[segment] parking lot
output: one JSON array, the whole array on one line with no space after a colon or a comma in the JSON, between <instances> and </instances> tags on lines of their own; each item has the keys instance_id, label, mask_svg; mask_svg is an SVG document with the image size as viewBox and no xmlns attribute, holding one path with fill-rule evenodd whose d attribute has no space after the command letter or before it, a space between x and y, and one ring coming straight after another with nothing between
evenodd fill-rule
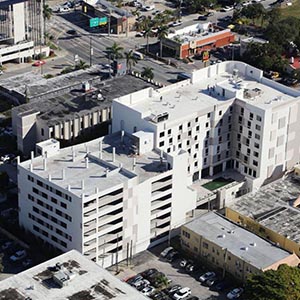
<instances>
[{"instance_id":1,"label":"parking lot","mask_svg":"<svg viewBox=\"0 0 300 300\"><path fill-rule=\"evenodd\" d=\"M163 273L168 279L172 281L169 285L170 288L175 285L179 285L182 287L188 287L191 291L191 295L185 299L193 299L192 296L195 296L202 300L207 299L224 300L226 299L226 295L231 288L235 288L237 286L232 285L222 292L214 291L214 287L210 288L204 285L199 282L199 277L205 273L212 270L200 268L194 272L187 273L187 272L184 268L180 267L180 263L183 257L178 257L171 263L164 259L160 258L159 253L168 246L164 244L151 249L151 251L145 251L133 257L133 259L128 267L126 262L119 265L118 268L118 272L116 272L116 266L112 267L111 271L120 279L126 281L137 274L142 273L146 270L154 268ZM171 297L153 297L154 293L152 295L153 299L174 299Z\"/></svg>"}]
</instances>

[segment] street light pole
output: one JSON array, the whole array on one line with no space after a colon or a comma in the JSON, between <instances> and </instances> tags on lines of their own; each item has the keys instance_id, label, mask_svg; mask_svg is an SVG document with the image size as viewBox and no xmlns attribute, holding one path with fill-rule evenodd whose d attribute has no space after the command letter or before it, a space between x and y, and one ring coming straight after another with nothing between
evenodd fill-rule
<instances>
[{"instance_id":1,"label":"street light pole","mask_svg":"<svg viewBox=\"0 0 300 300\"><path fill-rule=\"evenodd\" d=\"M92 41L92 37L90 37L90 66L92 66L92 58L93 54Z\"/></svg>"}]
</instances>

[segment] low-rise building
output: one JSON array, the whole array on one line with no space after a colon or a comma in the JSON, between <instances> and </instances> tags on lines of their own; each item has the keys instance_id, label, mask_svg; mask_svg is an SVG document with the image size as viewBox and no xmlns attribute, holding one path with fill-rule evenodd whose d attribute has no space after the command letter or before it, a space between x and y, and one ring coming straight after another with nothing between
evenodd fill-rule
<instances>
[{"instance_id":1,"label":"low-rise building","mask_svg":"<svg viewBox=\"0 0 300 300\"><path fill-rule=\"evenodd\" d=\"M53 138L60 140L63 146L76 143L80 139L90 136L90 139L105 135L109 132L109 125L111 118L111 104L113 99L154 85L137 77L129 75L114 78L110 80L103 81L99 73L99 67L94 67L87 70L82 70L75 72L77 74L68 74L47 80L43 79L38 80L37 76L29 76L22 80L19 76L13 78L6 84L7 80L2 81L0 93L9 99L13 99L16 102L27 101L28 103L20 105L12 109L12 126L14 135L16 135L18 148L25 156L29 155L31 151L35 149L35 144L41 141Z\"/></svg>"},{"instance_id":2,"label":"low-rise building","mask_svg":"<svg viewBox=\"0 0 300 300\"><path fill-rule=\"evenodd\" d=\"M246 37L248 38L241 39L240 42L240 56L243 56L249 46L249 45L254 44L264 44L269 43L269 41L261 38L253 37Z\"/></svg>"},{"instance_id":3,"label":"low-rise building","mask_svg":"<svg viewBox=\"0 0 300 300\"><path fill-rule=\"evenodd\" d=\"M150 299L133 288L129 285L121 281L95 263L86 258L74 249L70 251L31 268L18 274L12 276L0 282L0 298L3 299L27 300L25 299L38 300L46 299L53 300L85 300L89 299L102 300L110 299L121 300L144 300Z\"/></svg>"},{"instance_id":4,"label":"low-rise building","mask_svg":"<svg viewBox=\"0 0 300 300\"><path fill-rule=\"evenodd\" d=\"M108 33L117 34L127 34L135 28L135 23L136 19L130 11L123 8L116 7L113 3L105 0L85 0L82 5L84 14L86 14L91 18L99 17L100 18L106 18L106 22L103 26L105 25L107 27L107 31L111 31Z\"/></svg>"},{"instance_id":5,"label":"low-rise building","mask_svg":"<svg viewBox=\"0 0 300 300\"><path fill-rule=\"evenodd\" d=\"M275 243L281 247L300 256L300 209L299 211L300 203L299 166L295 166L295 173L290 174L284 178L265 185L258 190L247 195L241 197L227 207L225 211L226 217L236 222L257 234Z\"/></svg>"},{"instance_id":6,"label":"low-rise building","mask_svg":"<svg viewBox=\"0 0 300 300\"><path fill-rule=\"evenodd\" d=\"M222 29L216 26L211 23L206 23L202 24L201 23L197 24L191 25L181 29L177 30L173 33L167 34L169 35L162 39L162 43L163 51L165 51L172 55L181 59L188 57L191 57L195 55L200 55L204 51L214 49L228 45L235 41L235 36L230 29Z\"/></svg>"},{"instance_id":7,"label":"low-rise building","mask_svg":"<svg viewBox=\"0 0 300 300\"><path fill-rule=\"evenodd\" d=\"M287 264L291 266L298 266L300 261L296 254L292 254L282 249L242 227L237 225L229 220L214 212L210 212L186 224L181 227L181 242L183 249L189 252L197 258L206 260L222 270L231 274L240 280L245 280L251 274L257 274L269 270L276 270L280 264Z\"/></svg>"}]
</instances>

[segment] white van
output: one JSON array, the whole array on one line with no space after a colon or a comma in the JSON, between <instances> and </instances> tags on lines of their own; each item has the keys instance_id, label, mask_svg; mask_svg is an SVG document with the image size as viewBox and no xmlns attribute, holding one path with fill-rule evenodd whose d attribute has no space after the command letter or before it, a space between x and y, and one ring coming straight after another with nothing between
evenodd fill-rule
<instances>
[{"instance_id":1,"label":"white van","mask_svg":"<svg viewBox=\"0 0 300 300\"><path fill-rule=\"evenodd\" d=\"M142 53L135 51L133 52L133 56L139 60L143 60L144 59L144 55Z\"/></svg>"}]
</instances>

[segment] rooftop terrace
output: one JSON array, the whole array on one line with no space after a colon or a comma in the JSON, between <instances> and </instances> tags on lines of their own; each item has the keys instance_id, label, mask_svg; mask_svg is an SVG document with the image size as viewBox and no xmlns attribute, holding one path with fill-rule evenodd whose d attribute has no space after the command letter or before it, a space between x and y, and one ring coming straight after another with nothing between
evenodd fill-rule
<instances>
[{"instance_id":1,"label":"rooftop terrace","mask_svg":"<svg viewBox=\"0 0 300 300\"><path fill-rule=\"evenodd\" d=\"M264 269L281 260L291 255L290 253L277 247L247 230L229 221L225 218L213 212L210 212L184 225L191 230L223 248L225 248L231 253L238 257L240 257L246 261L259 269Z\"/></svg>"},{"instance_id":2,"label":"rooftop terrace","mask_svg":"<svg viewBox=\"0 0 300 300\"><path fill-rule=\"evenodd\" d=\"M63 149L60 149L58 153L45 159L41 155L33 159L32 172L44 179L48 180L66 190L80 197L83 193L88 196L95 193L95 189L104 190L126 182L132 178L138 176L140 183L162 172L166 171L166 164L161 161L160 154L152 151L142 155L135 155L132 146L132 139L128 136L123 136L123 142L120 132L115 134L94 140L90 142ZM30 170L31 160L21 163L21 166ZM115 150L115 159L113 155L113 147Z\"/></svg>"},{"instance_id":3,"label":"rooftop terrace","mask_svg":"<svg viewBox=\"0 0 300 300\"><path fill-rule=\"evenodd\" d=\"M229 206L232 209L255 220L264 226L278 233L290 237L288 238L300 244L300 209L292 207L291 204L297 199L300 194L300 186L299 181L294 180L292 176L288 176L287 178L278 180L263 187L259 191L248 194L237 199L235 203Z\"/></svg>"},{"instance_id":4,"label":"rooftop terrace","mask_svg":"<svg viewBox=\"0 0 300 300\"><path fill-rule=\"evenodd\" d=\"M149 299L130 286L115 277L95 263L85 257L75 250L72 250L55 258L27 270L0 282L0 299L7 300L23 300L27 299L38 300L46 299L51 300L86 300L90 299L101 300L107 300L111 299L116 300L136 300Z\"/></svg>"}]
</instances>

